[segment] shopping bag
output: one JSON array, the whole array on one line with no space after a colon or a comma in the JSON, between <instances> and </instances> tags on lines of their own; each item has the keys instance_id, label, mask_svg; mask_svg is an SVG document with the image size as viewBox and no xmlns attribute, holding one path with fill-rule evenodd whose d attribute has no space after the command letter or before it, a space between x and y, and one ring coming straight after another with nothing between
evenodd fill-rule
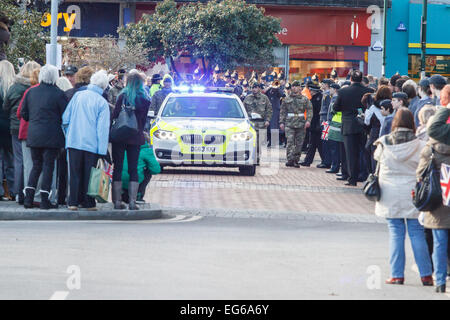
<instances>
[{"instance_id":1,"label":"shopping bag","mask_svg":"<svg viewBox=\"0 0 450 320\"><path fill-rule=\"evenodd\" d=\"M108 202L109 193L110 185L110 178L105 171L104 163L102 159L99 159L97 163L97 168L91 168L90 178L89 180L88 191L87 195L96 199L100 203L104 203Z\"/></svg>"}]
</instances>

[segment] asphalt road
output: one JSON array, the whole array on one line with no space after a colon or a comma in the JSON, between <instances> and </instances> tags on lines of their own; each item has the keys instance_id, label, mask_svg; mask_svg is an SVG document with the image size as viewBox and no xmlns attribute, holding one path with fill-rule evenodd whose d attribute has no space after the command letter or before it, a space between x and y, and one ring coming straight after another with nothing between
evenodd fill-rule
<instances>
[{"instance_id":1,"label":"asphalt road","mask_svg":"<svg viewBox=\"0 0 450 320\"><path fill-rule=\"evenodd\" d=\"M388 243L386 225L380 224L350 223L277 219L198 217L186 218L181 216L171 220L131 222L110 222L106 221L84 222L0 222L0 299L128 299L449 299L449 294L434 294L434 288L422 287L418 276L411 268L413 261L409 242L405 286L386 286L383 281L389 276L388 261Z\"/></svg>"}]
</instances>

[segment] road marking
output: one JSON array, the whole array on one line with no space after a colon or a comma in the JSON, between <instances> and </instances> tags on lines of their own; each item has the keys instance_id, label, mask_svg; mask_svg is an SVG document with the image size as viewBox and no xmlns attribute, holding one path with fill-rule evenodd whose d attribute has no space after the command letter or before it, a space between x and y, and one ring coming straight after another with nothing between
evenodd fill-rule
<instances>
[{"instance_id":1,"label":"road marking","mask_svg":"<svg viewBox=\"0 0 450 320\"><path fill-rule=\"evenodd\" d=\"M67 296L68 298L69 292L67 291L55 291L52 296L51 296L49 300L66 300Z\"/></svg>"}]
</instances>

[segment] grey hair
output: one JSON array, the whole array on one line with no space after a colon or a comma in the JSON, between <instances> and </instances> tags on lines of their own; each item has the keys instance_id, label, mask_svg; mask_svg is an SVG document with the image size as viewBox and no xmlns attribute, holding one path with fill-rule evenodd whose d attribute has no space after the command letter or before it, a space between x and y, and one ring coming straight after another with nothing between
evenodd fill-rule
<instances>
[{"instance_id":1,"label":"grey hair","mask_svg":"<svg viewBox=\"0 0 450 320\"><path fill-rule=\"evenodd\" d=\"M90 84L95 85L103 89L104 91L108 86L109 84L107 72L104 70L100 70L93 74L90 79Z\"/></svg>"},{"instance_id":2,"label":"grey hair","mask_svg":"<svg viewBox=\"0 0 450 320\"><path fill-rule=\"evenodd\" d=\"M66 91L73 88L73 87L70 81L65 77L59 77L57 81L56 82L57 87L61 89L62 91Z\"/></svg>"},{"instance_id":3,"label":"grey hair","mask_svg":"<svg viewBox=\"0 0 450 320\"><path fill-rule=\"evenodd\" d=\"M418 86L416 82L410 79L408 80L402 85L402 90L405 86L410 85L412 85L416 91L416 94L418 90Z\"/></svg>"},{"instance_id":4,"label":"grey hair","mask_svg":"<svg viewBox=\"0 0 450 320\"><path fill-rule=\"evenodd\" d=\"M4 98L5 97L7 92L14 82L15 76L15 72L14 67L9 61L5 60L1 61L0 62L0 96L1 94Z\"/></svg>"},{"instance_id":5,"label":"grey hair","mask_svg":"<svg viewBox=\"0 0 450 320\"><path fill-rule=\"evenodd\" d=\"M46 64L45 66L41 68L39 75L39 82L48 84L55 85L59 77L59 73L58 68L52 65Z\"/></svg>"}]
</instances>

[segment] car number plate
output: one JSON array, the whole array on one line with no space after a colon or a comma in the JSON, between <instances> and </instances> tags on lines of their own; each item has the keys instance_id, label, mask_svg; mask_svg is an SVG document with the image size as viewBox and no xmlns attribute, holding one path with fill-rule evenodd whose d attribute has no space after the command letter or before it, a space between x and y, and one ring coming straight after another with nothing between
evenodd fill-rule
<instances>
[{"instance_id":1,"label":"car number plate","mask_svg":"<svg viewBox=\"0 0 450 320\"><path fill-rule=\"evenodd\" d=\"M211 153L215 153L216 149L216 147L197 146L191 146L191 152L202 152Z\"/></svg>"}]
</instances>

